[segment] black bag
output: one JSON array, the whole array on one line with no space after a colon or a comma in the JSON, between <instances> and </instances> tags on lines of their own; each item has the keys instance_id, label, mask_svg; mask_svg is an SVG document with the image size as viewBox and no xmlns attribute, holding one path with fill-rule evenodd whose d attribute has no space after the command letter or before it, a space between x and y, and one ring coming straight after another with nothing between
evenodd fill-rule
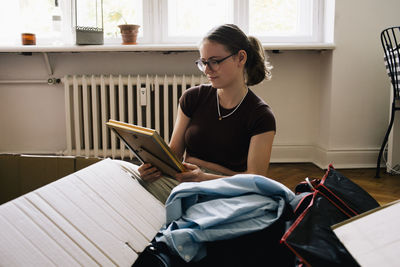
<instances>
[{"instance_id":1,"label":"black bag","mask_svg":"<svg viewBox=\"0 0 400 267\"><path fill-rule=\"evenodd\" d=\"M295 254L300 262L310 266L358 266L358 264L342 244L331 229L331 226L335 224L379 206L378 202L360 187L334 169L331 164L322 180L316 179L300 183L295 190L300 199L295 210L295 221L282 238L281 242L287 245Z\"/></svg>"},{"instance_id":2,"label":"black bag","mask_svg":"<svg viewBox=\"0 0 400 267\"><path fill-rule=\"evenodd\" d=\"M133 263L132 267L172 267L171 256L169 251L167 247L164 243L156 242L154 239L145 249L139 256L137 260Z\"/></svg>"}]
</instances>

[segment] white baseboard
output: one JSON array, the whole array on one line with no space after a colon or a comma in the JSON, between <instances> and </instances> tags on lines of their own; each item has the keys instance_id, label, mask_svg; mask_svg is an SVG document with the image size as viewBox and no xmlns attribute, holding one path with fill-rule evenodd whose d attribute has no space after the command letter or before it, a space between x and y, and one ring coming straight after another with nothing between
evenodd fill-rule
<instances>
[{"instance_id":1,"label":"white baseboard","mask_svg":"<svg viewBox=\"0 0 400 267\"><path fill-rule=\"evenodd\" d=\"M274 144L272 150L271 158L271 162L276 163L291 163L296 162L300 163L307 162L313 162L315 151L315 147L310 145L284 145Z\"/></svg>"},{"instance_id":2,"label":"white baseboard","mask_svg":"<svg viewBox=\"0 0 400 267\"><path fill-rule=\"evenodd\" d=\"M325 169L332 163L335 168L376 168L376 163L379 151L379 148L361 149L325 149L317 146L309 145L281 145L277 144L273 146L271 158L271 163L307 162L313 163L322 169ZM381 164L382 168L385 164Z\"/></svg>"},{"instance_id":3,"label":"white baseboard","mask_svg":"<svg viewBox=\"0 0 400 267\"><path fill-rule=\"evenodd\" d=\"M356 148L346 149L325 149L315 145L288 145L274 144L272 150L271 159L271 163L303 163L307 162L312 163L323 169L327 169L327 168L331 162L335 168L376 168L376 163L380 148L354 149ZM14 151L8 153L13 154L19 153L28 154L43 154L62 155L63 153L59 151L55 152L36 151L28 152L26 151L22 152ZM385 163L381 163L381 167L385 167Z\"/></svg>"}]
</instances>

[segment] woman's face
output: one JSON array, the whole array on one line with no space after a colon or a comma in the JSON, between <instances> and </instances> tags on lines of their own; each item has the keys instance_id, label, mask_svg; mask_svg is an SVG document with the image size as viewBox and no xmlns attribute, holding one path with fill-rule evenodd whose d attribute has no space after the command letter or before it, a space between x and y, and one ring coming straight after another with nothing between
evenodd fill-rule
<instances>
[{"instance_id":1,"label":"woman's face","mask_svg":"<svg viewBox=\"0 0 400 267\"><path fill-rule=\"evenodd\" d=\"M212 66L217 66L213 68L209 66L211 65L206 63L205 67L204 72L214 88L227 88L233 85L238 82L242 82L243 78L243 64L239 60L237 54L232 55L232 53L226 49L224 45L211 41L205 40L200 46L200 57L201 61L206 62L213 62ZM215 64L215 60L217 61L223 59L225 59L221 62Z\"/></svg>"}]
</instances>

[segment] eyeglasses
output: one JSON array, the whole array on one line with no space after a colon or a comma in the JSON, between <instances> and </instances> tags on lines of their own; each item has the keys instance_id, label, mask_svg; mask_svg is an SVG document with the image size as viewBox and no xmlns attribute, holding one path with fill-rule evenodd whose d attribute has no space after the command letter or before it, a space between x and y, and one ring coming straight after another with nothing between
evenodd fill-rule
<instances>
[{"instance_id":1,"label":"eyeglasses","mask_svg":"<svg viewBox=\"0 0 400 267\"><path fill-rule=\"evenodd\" d=\"M221 59L217 60L216 59L204 60L199 59L195 61L195 63L199 69L200 71L204 72L206 68L207 64L212 71L217 71L219 68L219 64L230 57L238 53L236 52Z\"/></svg>"}]
</instances>

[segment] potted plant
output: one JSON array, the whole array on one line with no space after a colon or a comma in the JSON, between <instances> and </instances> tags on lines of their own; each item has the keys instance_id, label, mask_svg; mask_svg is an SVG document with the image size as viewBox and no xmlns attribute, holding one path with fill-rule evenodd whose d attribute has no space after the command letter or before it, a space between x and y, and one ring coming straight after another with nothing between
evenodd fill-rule
<instances>
[{"instance_id":1,"label":"potted plant","mask_svg":"<svg viewBox=\"0 0 400 267\"><path fill-rule=\"evenodd\" d=\"M117 21L123 20L125 24L121 24L117 26L121 29L120 30L123 42L121 43L124 45L128 45L137 44L137 37L140 25L132 24L128 24L121 13L122 12L111 12L109 16L110 21Z\"/></svg>"}]
</instances>

